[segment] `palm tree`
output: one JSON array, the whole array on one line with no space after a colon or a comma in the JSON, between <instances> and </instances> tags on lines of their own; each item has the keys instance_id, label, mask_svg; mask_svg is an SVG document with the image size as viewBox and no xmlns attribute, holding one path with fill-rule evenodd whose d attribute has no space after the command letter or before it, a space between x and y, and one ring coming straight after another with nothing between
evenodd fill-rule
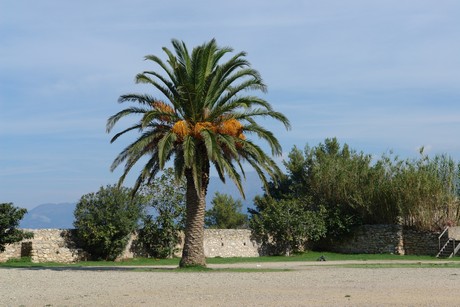
<instances>
[{"instance_id":1,"label":"palm tree","mask_svg":"<svg viewBox=\"0 0 460 307\"><path fill-rule=\"evenodd\" d=\"M274 161L247 136L254 135L268 143L273 155L281 155L281 147L273 133L256 123L256 118L272 118L282 122L287 129L291 128L288 119L282 114L273 110L268 102L256 96L242 95L245 90L257 90L266 91L266 87L257 71L251 68L242 51L231 57L225 62L219 63L225 55L233 51L230 47L218 48L215 39L194 48L190 54L184 42L172 40L175 53L164 47L167 58L166 64L157 56L149 55L144 58L157 64L166 75L153 71L146 71L136 76L136 83L150 84L166 98L161 100L145 94L129 94L120 96L119 103L134 102L141 106L129 107L110 117L107 122L107 132L111 131L115 124L123 117L134 114L140 116L140 120L130 127L114 135L111 142L128 132L135 130L139 131L139 137L118 155L111 166L111 171L124 162L124 171L119 180L120 185L134 165L143 157L147 157L133 189L138 189L141 184L149 181L172 160L176 179L186 178L186 219L185 240L180 266L206 265L203 247L205 204L211 164L223 182L227 176L235 183L243 197L242 175L244 179L244 162L255 169L264 185L267 185L267 175L273 178L280 176L280 170Z\"/></svg>"}]
</instances>

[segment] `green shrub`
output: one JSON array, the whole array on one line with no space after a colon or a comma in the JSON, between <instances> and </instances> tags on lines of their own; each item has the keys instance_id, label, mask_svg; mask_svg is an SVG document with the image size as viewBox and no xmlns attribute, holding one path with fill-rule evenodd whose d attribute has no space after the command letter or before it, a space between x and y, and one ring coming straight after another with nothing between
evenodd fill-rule
<instances>
[{"instance_id":1,"label":"green shrub","mask_svg":"<svg viewBox=\"0 0 460 307\"><path fill-rule=\"evenodd\" d=\"M15 207L12 203L1 203L0 206L0 252L4 252L6 244L11 244L16 242L20 242L21 240L31 238L33 237L33 233L23 231L17 228L21 219L22 219L27 212L27 209Z\"/></svg>"},{"instance_id":2,"label":"green shrub","mask_svg":"<svg viewBox=\"0 0 460 307\"><path fill-rule=\"evenodd\" d=\"M97 193L90 193L82 196L76 207L74 214L75 218L74 225L78 242L84 250L88 252L94 260L115 260L124 250L131 234L137 229L139 219L143 210L142 198L136 196L132 197L131 189L121 187L109 186L100 188Z\"/></svg>"},{"instance_id":3,"label":"green shrub","mask_svg":"<svg viewBox=\"0 0 460 307\"><path fill-rule=\"evenodd\" d=\"M324 210L311 210L312 203L308 200L290 199L275 200L266 196L264 197L256 197L255 202L257 210L250 210L252 215L250 221L250 226L254 233L272 253L288 255L305 250L307 243L318 240L326 234L326 227L324 215Z\"/></svg>"}]
</instances>

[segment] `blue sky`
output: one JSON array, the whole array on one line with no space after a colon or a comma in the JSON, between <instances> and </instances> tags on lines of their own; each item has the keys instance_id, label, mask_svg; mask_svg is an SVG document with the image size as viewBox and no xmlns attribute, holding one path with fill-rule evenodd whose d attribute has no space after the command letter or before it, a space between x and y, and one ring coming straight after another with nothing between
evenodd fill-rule
<instances>
[{"instance_id":1,"label":"blue sky","mask_svg":"<svg viewBox=\"0 0 460 307\"><path fill-rule=\"evenodd\" d=\"M263 97L291 120L292 130L287 133L279 123L267 122L267 126L275 132L287 154L293 146L316 145L327 137L337 137L341 143L346 142L354 149L378 156L390 150L403 157L416 157L419 146L425 146L429 154L446 153L460 161L460 20L460 2L456 0L430 1L419 0L377 1L359 0L341 1L169 1L59 1L55 0L25 1L0 0L0 202L12 202L17 206L31 208L42 203L76 202L83 194L95 191L102 185L116 183L122 168L111 173L108 168L118 152L134 138L123 138L109 145L110 136L105 131L106 118L123 108L117 102L119 95L131 92L156 94L150 87L133 84L136 73L156 68L142 58L149 53L163 57L162 46L170 47L171 38L183 39L190 48L216 37L219 46L232 46L236 51L246 51L252 66L260 72L269 90ZM114 130L125 127L122 121ZM133 184L131 176L125 184Z\"/></svg>"}]
</instances>

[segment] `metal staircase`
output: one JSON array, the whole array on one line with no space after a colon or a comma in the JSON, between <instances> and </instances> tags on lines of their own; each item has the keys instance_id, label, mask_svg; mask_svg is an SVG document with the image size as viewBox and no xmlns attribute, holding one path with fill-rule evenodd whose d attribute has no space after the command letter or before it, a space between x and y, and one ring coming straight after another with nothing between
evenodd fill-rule
<instances>
[{"instance_id":1,"label":"metal staircase","mask_svg":"<svg viewBox=\"0 0 460 307\"><path fill-rule=\"evenodd\" d=\"M435 256L438 258L450 258L454 256L459 252L460 248L460 241L456 241L455 239L451 238L449 238L448 233L449 226L445 228L445 229L438 238L439 244L439 251L437 255Z\"/></svg>"}]
</instances>

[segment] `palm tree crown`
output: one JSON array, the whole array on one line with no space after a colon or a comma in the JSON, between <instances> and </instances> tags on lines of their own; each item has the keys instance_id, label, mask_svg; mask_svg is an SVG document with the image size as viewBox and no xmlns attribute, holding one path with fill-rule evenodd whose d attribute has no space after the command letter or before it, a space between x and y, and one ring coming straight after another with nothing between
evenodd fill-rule
<instances>
[{"instance_id":1,"label":"palm tree crown","mask_svg":"<svg viewBox=\"0 0 460 307\"><path fill-rule=\"evenodd\" d=\"M255 122L257 118L269 117L280 121L289 129L289 121L284 115L273 110L268 102L258 97L244 94L248 90L266 91L266 87L257 71L251 68L243 52L237 53L224 62L219 63L226 54L234 51L228 47L220 48L214 40L194 48L190 54L184 42L172 40L175 53L164 47L167 58L166 64L157 56L149 55L145 58L154 62L161 68L163 74L153 71L146 71L136 76L136 82L150 84L164 96L162 100L145 94L127 94L120 97L119 102L136 102L139 106L129 107L110 117L107 122L107 132L111 131L115 124L123 117L135 114L140 116L140 120L132 126L114 135L110 142L115 141L122 135L133 130L139 131L140 136L117 156L112 165L111 171L125 162L124 172L119 181L120 185L134 165L143 157L149 157L134 185L136 191L143 182L149 182L165 165L167 161L173 160L176 179L187 177L187 206L192 202L204 203L211 163L223 182L226 175L233 180L244 197L241 174L244 176L243 162L247 163L255 169L264 184L267 185L266 174L275 178L280 172L275 162L256 144L248 137L254 135L268 143L273 155L281 155L281 147L274 134Z\"/></svg>"}]
</instances>

